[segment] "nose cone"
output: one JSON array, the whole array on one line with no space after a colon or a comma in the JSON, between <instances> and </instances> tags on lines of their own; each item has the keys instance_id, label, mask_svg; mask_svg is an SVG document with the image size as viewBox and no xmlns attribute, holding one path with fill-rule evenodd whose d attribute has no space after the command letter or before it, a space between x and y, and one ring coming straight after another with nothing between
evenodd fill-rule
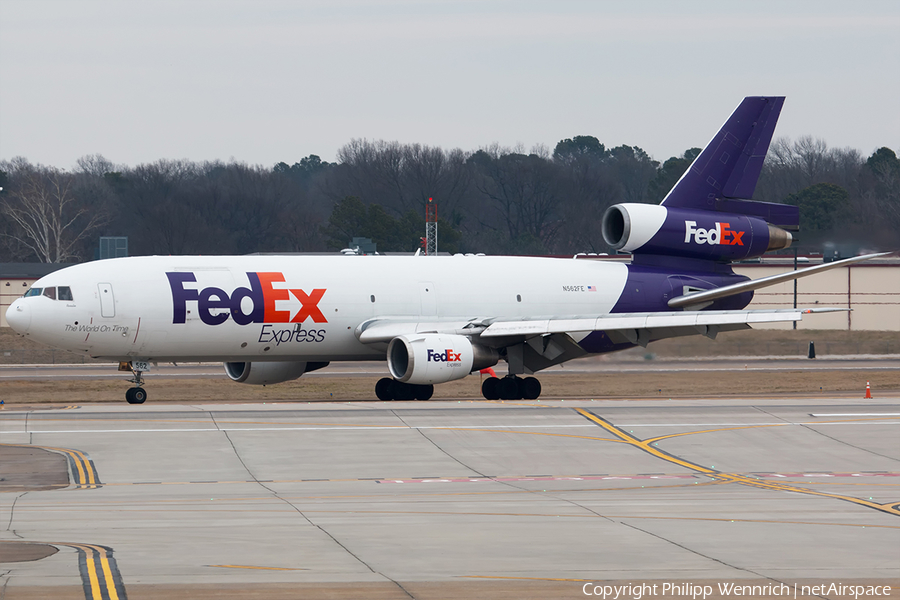
<instances>
[{"instance_id":1,"label":"nose cone","mask_svg":"<svg viewBox=\"0 0 900 600\"><path fill-rule=\"evenodd\" d=\"M11 328L18 333L23 335L27 333L31 324L31 311L27 302L20 298L14 301L7 310L6 319Z\"/></svg>"}]
</instances>

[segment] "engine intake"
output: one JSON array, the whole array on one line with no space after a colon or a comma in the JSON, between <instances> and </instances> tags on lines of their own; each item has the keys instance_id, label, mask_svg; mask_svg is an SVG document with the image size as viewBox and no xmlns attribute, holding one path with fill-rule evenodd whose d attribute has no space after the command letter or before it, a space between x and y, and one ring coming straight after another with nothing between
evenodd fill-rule
<instances>
[{"instance_id":1,"label":"engine intake","mask_svg":"<svg viewBox=\"0 0 900 600\"><path fill-rule=\"evenodd\" d=\"M463 378L473 371L496 365L500 357L496 349L472 344L468 337L457 335L423 334L410 336L399 336L393 339L388 346L387 357L389 369L392 376L400 382L423 385L442 383Z\"/></svg>"}]
</instances>

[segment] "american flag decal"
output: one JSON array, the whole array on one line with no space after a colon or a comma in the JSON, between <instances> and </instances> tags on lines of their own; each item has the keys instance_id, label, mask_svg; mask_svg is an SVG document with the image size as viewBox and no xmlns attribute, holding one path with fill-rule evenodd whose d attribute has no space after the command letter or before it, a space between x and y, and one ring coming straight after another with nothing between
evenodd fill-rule
<instances>
[{"instance_id":1,"label":"american flag decal","mask_svg":"<svg viewBox=\"0 0 900 600\"><path fill-rule=\"evenodd\" d=\"M598 291L596 286L589 286L591 285L587 286L587 291L592 292Z\"/></svg>"}]
</instances>

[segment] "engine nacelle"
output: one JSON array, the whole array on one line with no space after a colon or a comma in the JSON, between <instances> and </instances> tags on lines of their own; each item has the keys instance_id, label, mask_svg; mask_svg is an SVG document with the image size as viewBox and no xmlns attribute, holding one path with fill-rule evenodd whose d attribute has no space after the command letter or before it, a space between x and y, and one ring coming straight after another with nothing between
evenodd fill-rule
<instances>
[{"instance_id":1,"label":"engine nacelle","mask_svg":"<svg viewBox=\"0 0 900 600\"><path fill-rule=\"evenodd\" d=\"M231 380L241 383L255 385L261 385L274 384L297 379L305 373L328 366L328 362L312 362L280 361L278 362L228 362L224 363L225 372Z\"/></svg>"},{"instance_id":2,"label":"engine nacelle","mask_svg":"<svg viewBox=\"0 0 900 600\"><path fill-rule=\"evenodd\" d=\"M611 206L604 215L602 223L602 233L605 241L614 249L637 254L660 254L719 261L731 261L761 256L767 251L790 247L792 235L787 231L769 224L763 219L752 216L712 211L672 208L661 205L627 203Z\"/></svg>"},{"instance_id":3,"label":"engine nacelle","mask_svg":"<svg viewBox=\"0 0 900 600\"><path fill-rule=\"evenodd\" d=\"M421 385L441 383L463 378L474 370L478 370L497 364L499 355L496 349L472 344L468 337L459 335L421 334L420 335L400 336L393 339L388 346L387 357L390 373L396 379L402 382Z\"/></svg>"}]
</instances>

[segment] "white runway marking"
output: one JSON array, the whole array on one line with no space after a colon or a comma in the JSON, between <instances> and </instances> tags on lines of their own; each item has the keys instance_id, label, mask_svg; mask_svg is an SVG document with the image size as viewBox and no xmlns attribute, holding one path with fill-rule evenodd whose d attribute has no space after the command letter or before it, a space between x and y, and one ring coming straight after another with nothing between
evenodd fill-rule
<instances>
[{"instance_id":1,"label":"white runway marking","mask_svg":"<svg viewBox=\"0 0 900 600\"><path fill-rule=\"evenodd\" d=\"M635 427L748 427L771 426L796 425L814 425L818 426L831 425L851 425L888 424L900 424L900 421L880 421L876 423L871 423L855 421L829 422L816 422L812 421L796 422L790 422L782 421L780 422L744 423L693 423L671 424L616 424L616 427L622 428Z\"/></svg>"},{"instance_id":2,"label":"white runway marking","mask_svg":"<svg viewBox=\"0 0 900 600\"><path fill-rule=\"evenodd\" d=\"M815 417L885 417L900 416L900 413L811 413L810 416Z\"/></svg>"}]
</instances>

